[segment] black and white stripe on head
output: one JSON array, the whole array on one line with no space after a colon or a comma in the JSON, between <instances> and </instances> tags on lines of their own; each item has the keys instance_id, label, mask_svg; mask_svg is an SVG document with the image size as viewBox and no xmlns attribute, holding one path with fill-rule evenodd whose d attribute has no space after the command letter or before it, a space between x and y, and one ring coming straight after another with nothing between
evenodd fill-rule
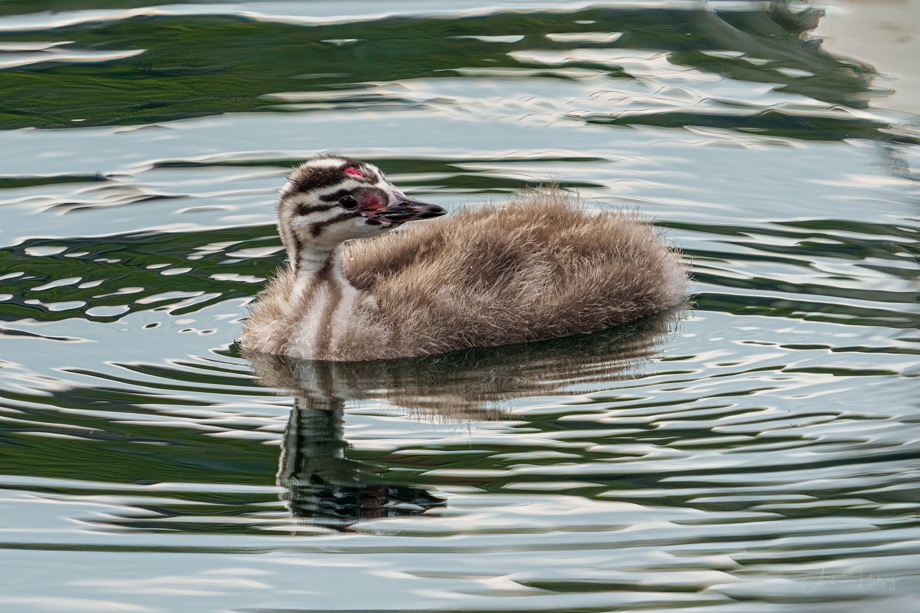
<instances>
[{"instance_id":1,"label":"black and white stripe on head","mask_svg":"<svg viewBox=\"0 0 920 613\"><path fill-rule=\"evenodd\" d=\"M387 229L387 225L374 218L374 213L392 204L399 197L398 192L375 166L348 157L326 156L309 160L293 171L282 191L278 204L279 232L286 249L290 265L296 273L303 248L309 243L328 246L351 238L374 235ZM346 221L351 224L350 228L345 226Z\"/></svg>"},{"instance_id":2,"label":"black and white stripe on head","mask_svg":"<svg viewBox=\"0 0 920 613\"><path fill-rule=\"evenodd\" d=\"M296 194L313 195L317 197L326 196L348 186L375 185L386 181L379 169L371 165L352 158L335 156L314 158L306 162L295 170L292 174L282 193L282 198Z\"/></svg>"}]
</instances>

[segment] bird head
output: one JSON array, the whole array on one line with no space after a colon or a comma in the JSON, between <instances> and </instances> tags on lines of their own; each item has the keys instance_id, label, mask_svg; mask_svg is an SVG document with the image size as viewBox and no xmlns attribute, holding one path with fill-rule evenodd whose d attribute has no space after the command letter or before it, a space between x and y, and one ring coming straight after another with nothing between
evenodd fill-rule
<instances>
[{"instance_id":1,"label":"bird head","mask_svg":"<svg viewBox=\"0 0 920 613\"><path fill-rule=\"evenodd\" d=\"M292 263L298 252L308 245L318 249L332 249L347 240L377 236L408 221L437 217L447 212L439 206L417 201L408 197L387 180L377 167L351 158L335 156L322 156L307 161L292 172L281 193L278 206L279 230Z\"/></svg>"}]
</instances>

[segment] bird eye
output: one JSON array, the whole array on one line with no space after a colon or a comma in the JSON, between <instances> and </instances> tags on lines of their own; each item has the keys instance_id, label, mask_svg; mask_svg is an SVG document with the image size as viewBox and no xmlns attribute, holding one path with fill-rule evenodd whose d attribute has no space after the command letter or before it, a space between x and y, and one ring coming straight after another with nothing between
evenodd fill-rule
<instances>
[{"instance_id":1,"label":"bird eye","mask_svg":"<svg viewBox=\"0 0 920 613\"><path fill-rule=\"evenodd\" d=\"M339 200L339 204L343 207L347 209L353 209L357 207L358 203L353 196L348 195L343 197Z\"/></svg>"}]
</instances>

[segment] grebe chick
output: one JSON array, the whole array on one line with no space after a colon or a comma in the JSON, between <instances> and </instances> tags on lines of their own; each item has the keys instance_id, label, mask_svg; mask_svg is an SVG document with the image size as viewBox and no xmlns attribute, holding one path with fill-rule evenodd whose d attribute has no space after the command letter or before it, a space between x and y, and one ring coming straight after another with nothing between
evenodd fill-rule
<instances>
[{"instance_id":1,"label":"grebe chick","mask_svg":"<svg viewBox=\"0 0 920 613\"><path fill-rule=\"evenodd\" d=\"M463 348L494 346L567 336L618 325L678 304L686 298L687 269L677 252L669 249L650 225L623 211L588 211L559 189L535 192L517 202L464 210L452 216L370 240L345 242L377 236L410 221L442 216L445 209L408 198L374 166L347 157L325 156L311 159L293 171L279 196L278 229L287 254L287 267L271 280L252 306L239 343L245 351L324 360L366 360L435 354Z\"/></svg>"}]
</instances>

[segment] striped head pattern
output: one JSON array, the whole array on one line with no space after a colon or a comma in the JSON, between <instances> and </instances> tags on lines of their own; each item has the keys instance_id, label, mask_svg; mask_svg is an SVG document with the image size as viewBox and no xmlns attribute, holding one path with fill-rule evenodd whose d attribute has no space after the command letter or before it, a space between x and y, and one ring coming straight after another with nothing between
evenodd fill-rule
<instances>
[{"instance_id":1,"label":"striped head pattern","mask_svg":"<svg viewBox=\"0 0 920 613\"><path fill-rule=\"evenodd\" d=\"M290 262L294 265L303 249L330 250L347 240L375 236L411 220L424 219L443 215L446 211L439 206L411 200L391 183L377 167L351 158L336 156L321 156L307 161L293 171L281 192L278 208L279 232L286 248Z\"/></svg>"}]
</instances>

